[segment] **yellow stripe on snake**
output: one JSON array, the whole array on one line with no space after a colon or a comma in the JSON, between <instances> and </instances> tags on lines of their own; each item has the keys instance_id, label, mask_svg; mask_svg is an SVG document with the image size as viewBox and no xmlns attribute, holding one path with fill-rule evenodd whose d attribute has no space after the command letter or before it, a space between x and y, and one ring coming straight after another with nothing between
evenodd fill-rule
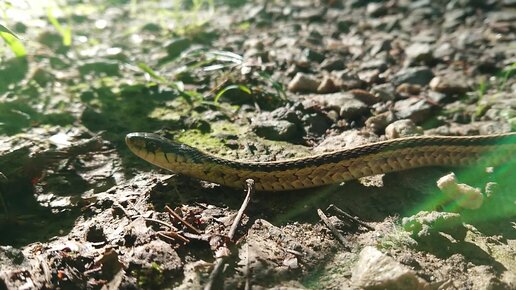
<instances>
[{"instance_id":1,"label":"yellow stripe on snake","mask_svg":"<svg viewBox=\"0 0 516 290\"><path fill-rule=\"evenodd\" d=\"M412 137L389 140L313 156L282 161L262 162L247 162L227 160L204 152L184 144L174 142L152 133L131 133L126 136L126 142L131 151L141 158L157 166L185 175L234 188L243 188L244 181L250 178L255 181L256 191L280 191L307 188L342 182L372 175L392 172L427 166L470 166L475 165L496 166L504 162L514 162L516 154L516 133L510 133L494 135L456 137L452 136L432 136Z\"/></svg>"}]
</instances>

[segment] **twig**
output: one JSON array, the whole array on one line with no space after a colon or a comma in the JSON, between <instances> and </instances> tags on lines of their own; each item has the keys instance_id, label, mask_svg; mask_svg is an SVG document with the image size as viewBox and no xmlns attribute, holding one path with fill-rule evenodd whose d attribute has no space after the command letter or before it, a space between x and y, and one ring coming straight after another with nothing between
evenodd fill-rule
<instances>
[{"instance_id":1,"label":"twig","mask_svg":"<svg viewBox=\"0 0 516 290\"><path fill-rule=\"evenodd\" d=\"M250 179L246 179L247 194L235 218L228 234L228 237L232 240L233 240L237 229L239 225L242 218L243 214L247 207L249 203L254 192L254 180Z\"/></svg>"},{"instance_id":2,"label":"twig","mask_svg":"<svg viewBox=\"0 0 516 290\"><path fill-rule=\"evenodd\" d=\"M238 226L242 218L243 214L249 203L254 192L254 180L250 179L246 179L247 194L235 218L228 234L229 239L233 241ZM215 281L222 271L224 267L225 262L228 256L222 256L217 258L215 262L214 267L204 288L204 290L210 290L214 289L214 285Z\"/></svg>"},{"instance_id":3,"label":"twig","mask_svg":"<svg viewBox=\"0 0 516 290\"><path fill-rule=\"evenodd\" d=\"M201 231L196 228L185 220L174 211L167 205L166 204L165 208L173 217L182 223L189 229L195 233L200 235L201 233Z\"/></svg>"},{"instance_id":4,"label":"twig","mask_svg":"<svg viewBox=\"0 0 516 290\"><path fill-rule=\"evenodd\" d=\"M214 267L209 277L209 279L207 283L204 288L204 290L210 290L214 289L214 283L216 279L216 278L222 271L223 267L225 263L226 257L218 257L215 262Z\"/></svg>"},{"instance_id":5,"label":"twig","mask_svg":"<svg viewBox=\"0 0 516 290\"><path fill-rule=\"evenodd\" d=\"M343 211L343 210L332 204L328 206L327 210L332 210L339 214L344 216L349 219L366 228L372 231L373 231L376 229L366 223L352 216L348 213Z\"/></svg>"},{"instance_id":6,"label":"twig","mask_svg":"<svg viewBox=\"0 0 516 290\"><path fill-rule=\"evenodd\" d=\"M161 231L157 233L159 235L163 237L163 236L177 240L180 240L184 242L185 244L190 242L191 241L178 233L171 231Z\"/></svg>"},{"instance_id":7,"label":"twig","mask_svg":"<svg viewBox=\"0 0 516 290\"><path fill-rule=\"evenodd\" d=\"M167 223L160 220L149 218L145 218L145 221L150 222L156 223L163 226L167 227L171 229L174 229L175 227Z\"/></svg>"},{"instance_id":8,"label":"twig","mask_svg":"<svg viewBox=\"0 0 516 290\"><path fill-rule=\"evenodd\" d=\"M325 214L323 212L321 209L317 209L317 212L319 216L325 225L331 230L334 235L341 243L346 249L349 249L347 241L345 239L335 227Z\"/></svg>"}]
</instances>

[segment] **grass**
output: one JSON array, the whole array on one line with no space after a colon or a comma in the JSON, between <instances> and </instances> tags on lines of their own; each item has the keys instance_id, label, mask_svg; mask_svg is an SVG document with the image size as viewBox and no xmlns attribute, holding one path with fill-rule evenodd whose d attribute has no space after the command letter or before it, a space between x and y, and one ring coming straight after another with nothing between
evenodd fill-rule
<instances>
[{"instance_id":1,"label":"grass","mask_svg":"<svg viewBox=\"0 0 516 290\"><path fill-rule=\"evenodd\" d=\"M0 36L4 41L16 57L25 57L27 53L23 44L17 36L10 30L4 26L0 24Z\"/></svg>"},{"instance_id":2,"label":"grass","mask_svg":"<svg viewBox=\"0 0 516 290\"><path fill-rule=\"evenodd\" d=\"M47 17L50 23L51 23L61 36L62 38L63 45L67 47L70 47L72 43L72 32L70 20L68 20L68 25L64 26L60 23L53 13L53 9L49 6L47 9Z\"/></svg>"}]
</instances>

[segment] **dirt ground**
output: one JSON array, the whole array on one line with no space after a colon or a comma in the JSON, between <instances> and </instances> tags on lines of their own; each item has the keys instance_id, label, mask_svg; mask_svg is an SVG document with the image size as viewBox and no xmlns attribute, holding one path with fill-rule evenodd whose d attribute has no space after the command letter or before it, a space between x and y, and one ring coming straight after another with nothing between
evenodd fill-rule
<instances>
[{"instance_id":1,"label":"dirt ground","mask_svg":"<svg viewBox=\"0 0 516 290\"><path fill-rule=\"evenodd\" d=\"M224 158L251 161L275 161L318 154L394 138L423 135L468 136L516 132L516 2L510 0L392 1L287 1L189 0L179 1L2 1L0 7L4 14L1 28L0 62L0 289L516 289L516 157L501 156L503 163L493 168L423 168L369 177L330 186L286 192L254 192L240 220L236 218L246 196L246 189L236 190L159 169L131 154L123 140L129 132L153 132ZM452 199L438 189L436 181L453 171L460 182L478 189L469 204ZM235 220L236 232L230 232Z\"/></svg>"}]
</instances>

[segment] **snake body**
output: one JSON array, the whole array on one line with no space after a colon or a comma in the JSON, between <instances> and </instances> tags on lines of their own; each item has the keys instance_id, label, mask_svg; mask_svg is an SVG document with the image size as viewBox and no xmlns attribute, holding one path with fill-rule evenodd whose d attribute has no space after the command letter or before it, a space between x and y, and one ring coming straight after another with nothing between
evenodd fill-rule
<instances>
[{"instance_id":1,"label":"snake body","mask_svg":"<svg viewBox=\"0 0 516 290\"><path fill-rule=\"evenodd\" d=\"M364 145L353 148L301 158L282 161L264 162L246 162L229 160L206 153L184 144L174 142L152 133L131 133L126 136L126 142L131 151L143 159L157 166L182 174L234 188L242 188L246 179L254 178L256 190L265 191L279 191L300 189L347 181L367 176L429 166L470 166L475 165L496 166L504 162L516 162L516 132L503 134L459 137L451 136L428 136L401 138Z\"/></svg>"}]
</instances>

